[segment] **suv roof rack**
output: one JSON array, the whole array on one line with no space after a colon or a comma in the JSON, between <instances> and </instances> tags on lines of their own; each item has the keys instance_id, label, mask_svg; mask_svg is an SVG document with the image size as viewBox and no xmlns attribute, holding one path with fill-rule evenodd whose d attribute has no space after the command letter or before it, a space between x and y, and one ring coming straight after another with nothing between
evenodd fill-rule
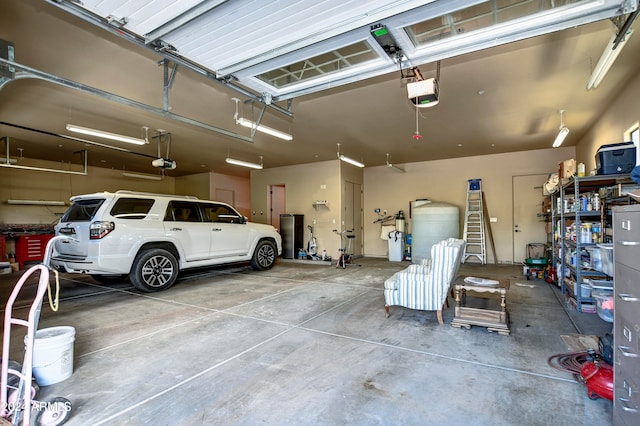
<instances>
[{"instance_id":1,"label":"suv roof rack","mask_svg":"<svg viewBox=\"0 0 640 426\"><path fill-rule=\"evenodd\" d=\"M180 195L164 194L144 192L125 190L118 190L114 193L116 194L139 195L153 196L157 196L173 198L179 198L186 199L199 200L199 198L194 196L186 195Z\"/></svg>"}]
</instances>

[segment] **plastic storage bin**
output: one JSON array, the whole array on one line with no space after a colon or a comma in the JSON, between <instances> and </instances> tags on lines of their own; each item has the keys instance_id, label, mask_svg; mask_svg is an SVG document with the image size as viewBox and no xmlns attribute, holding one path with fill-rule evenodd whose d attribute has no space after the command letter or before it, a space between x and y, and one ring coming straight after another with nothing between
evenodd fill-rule
<instances>
[{"instance_id":1,"label":"plastic storage bin","mask_svg":"<svg viewBox=\"0 0 640 426\"><path fill-rule=\"evenodd\" d=\"M628 173L636 166L636 149L633 142L628 141L614 144L604 145L599 148L595 157L597 170L597 175L602 175Z\"/></svg>"},{"instance_id":2,"label":"plastic storage bin","mask_svg":"<svg viewBox=\"0 0 640 426\"><path fill-rule=\"evenodd\" d=\"M590 267L595 270L602 272L612 277L613 275L613 244L599 244L596 246L586 248L589 253L590 257Z\"/></svg>"},{"instance_id":3,"label":"plastic storage bin","mask_svg":"<svg viewBox=\"0 0 640 426\"><path fill-rule=\"evenodd\" d=\"M598 316L605 321L612 323L614 320L614 303L613 292L606 291L594 290L592 293L593 298L595 298L596 302L597 312Z\"/></svg>"}]
</instances>

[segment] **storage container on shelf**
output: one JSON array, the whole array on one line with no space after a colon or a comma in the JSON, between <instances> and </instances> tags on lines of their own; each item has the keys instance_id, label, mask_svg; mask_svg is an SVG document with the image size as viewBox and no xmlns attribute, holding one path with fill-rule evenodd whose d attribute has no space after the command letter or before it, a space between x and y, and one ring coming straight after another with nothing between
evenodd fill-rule
<instances>
[{"instance_id":1,"label":"storage container on shelf","mask_svg":"<svg viewBox=\"0 0 640 426\"><path fill-rule=\"evenodd\" d=\"M603 145L599 148L595 157L596 162L597 174L602 175L628 173L636 166L636 147L632 141L626 141L614 144Z\"/></svg>"},{"instance_id":2,"label":"storage container on shelf","mask_svg":"<svg viewBox=\"0 0 640 426\"><path fill-rule=\"evenodd\" d=\"M614 300L612 291L600 290L593 290L592 293L592 297L596 300L597 312L598 316L605 321L610 322L614 322Z\"/></svg>"},{"instance_id":3,"label":"storage container on shelf","mask_svg":"<svg viewBox=\"0 0 640 426\"><path fill-rule=\"evenodd\" d=\"M604 273L609 276L613 277L613 244L599 244L596 246L590 247L586 247L586 248L590 255L591 263L591 268Z\"/></svg>"},{"instance_id":4,"label":"storage container on shelf","mask_svg":"<svg viewBox=\"0 0 640 426\"><path fill-rule=\"evenodd\" d=\"M592 291L597 290L604 290L610 292L614 291L613 290L614 282L613 280L598 280L591 278L587 278L586 281L589 285L591 287Z\"/></svg>"}]
</instances>

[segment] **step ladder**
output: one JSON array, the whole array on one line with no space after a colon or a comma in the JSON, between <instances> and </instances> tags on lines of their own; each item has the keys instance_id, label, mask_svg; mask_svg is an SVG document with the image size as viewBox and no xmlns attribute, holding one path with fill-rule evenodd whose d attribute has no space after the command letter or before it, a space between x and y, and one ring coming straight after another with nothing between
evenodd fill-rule
<instances>
[{"instance_id":1,"label":"step ladder","mask_svg":"<svg viewBox=\"0 0 640 426\"><path fill-rule=\"evenodd\" d=\"M481 179L469 179L466 201L466 209L463 238L466 242L464 255L462 261L464 263L471 258L475 258L482 264L486 264L485 216L484 198L482 190L482 186Z\"/></svg>"}]
</instances>

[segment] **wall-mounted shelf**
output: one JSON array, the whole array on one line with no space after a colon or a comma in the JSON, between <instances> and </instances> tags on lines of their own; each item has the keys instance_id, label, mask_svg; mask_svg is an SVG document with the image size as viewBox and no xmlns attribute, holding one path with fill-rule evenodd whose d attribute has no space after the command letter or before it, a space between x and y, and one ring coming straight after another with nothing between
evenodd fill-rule
<instances>
[{"instance_id":1,"label":"wall-mounted shelf","mask_svg":"<svg viewBox=\"0 0 640 426\"><path fill-rule=\"evenodd\" d=\"M326 208L328 211L329 207L329 204L327 200L318 200L312 203L313 207L317 210L320 208Z\"/></svg>"}]
</instances>

